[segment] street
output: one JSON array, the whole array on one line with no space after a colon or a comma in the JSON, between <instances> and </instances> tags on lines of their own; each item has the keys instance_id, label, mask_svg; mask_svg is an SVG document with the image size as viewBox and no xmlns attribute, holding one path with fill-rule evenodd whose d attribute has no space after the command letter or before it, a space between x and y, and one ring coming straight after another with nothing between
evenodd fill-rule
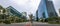
<instances>
[{"instance_id":1,"label":"street","mask_svg":"<svg viewBox=\"0 0 60 26\"><path fill-rule=\"evenodd\" d=\"M30 22L26 22L22 23L18 23L6 24L0 24L0 26L25 26L30 25ZM45 23L37 22L33 22L32 26L60 26L59 24L51 24Z\"/></svg>"}]
</instances>

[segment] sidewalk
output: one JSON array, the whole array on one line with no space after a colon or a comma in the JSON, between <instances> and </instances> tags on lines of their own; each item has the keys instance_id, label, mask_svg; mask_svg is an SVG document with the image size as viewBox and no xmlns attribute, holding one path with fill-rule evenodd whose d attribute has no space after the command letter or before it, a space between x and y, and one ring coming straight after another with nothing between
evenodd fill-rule
<instances>
[{"instance_id":1,"label":"sidewalk","mask_svg":"<svg viewBox=\"0 0 60 26\"><path fill-rule=\"evenodd\" d=\"M49 24L47 23L37 22L33 22L33 24Z\"/></svg>"}]
</instances>

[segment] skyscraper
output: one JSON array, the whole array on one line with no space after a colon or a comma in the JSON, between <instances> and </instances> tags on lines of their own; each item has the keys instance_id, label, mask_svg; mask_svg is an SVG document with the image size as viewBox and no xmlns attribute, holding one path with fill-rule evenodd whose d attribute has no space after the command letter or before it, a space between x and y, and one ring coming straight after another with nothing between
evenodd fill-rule
<instances>
[{"instance_id":1,"label":"skyscraper","mask_svg":"<svg viewBox=\"0 0 60 26\"><path fill-rule=\"evenodd\" d=\"M57 16L57 14L54 7L52 0L41 0L41 1L38 7L38 12L37 13L39 14L37 14L39 18L44 17L45 18L50 17Z\"/></svg>"},{"instance_id":2,"label":"skyscraper","mask_svg":"<svg viewBox=\"0 0 60 26\"><path fill-rule=\"evenodd\" d=\"M59 15L60 13L60 8L59 10Z\"/></svg>"}]
</instances>

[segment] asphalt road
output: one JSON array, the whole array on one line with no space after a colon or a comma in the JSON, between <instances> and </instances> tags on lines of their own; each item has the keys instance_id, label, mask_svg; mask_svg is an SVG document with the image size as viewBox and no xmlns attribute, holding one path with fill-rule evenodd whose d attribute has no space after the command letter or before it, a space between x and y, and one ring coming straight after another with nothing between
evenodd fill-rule
<instances>
[{"instance_id":1,"label":"asphalt road","mask_svg":"<svg viewBox=\"0 0 60 26\"><path fill-rule=\"evenodd\" d=\"M60 26L60 25L56 24L36 24L34 25L31 26Z\"/></svg>"},{"instance_id":2,"label":"asphalt road","mask_svg":"<svg viewBox=\"0 0 60 26\"><path fill-rule=\"evenodd\" d=\"M32 26L60 26L60 24L52 24L44 23L38 22L34 22Z\"/></svg>"},{"instance_id":3,"label":"asphalt road","mask_svg":"<svg viewBox=\"0 0 60 26\"><path fill-rule=\"evenodd\" d=\"M60 26L60 24L50 24L38 22L35 22L32 24L28 22L24 22L26 23L18 23L6 24L0 24L0 26L31 26L29 25L36 26Z\"/></svg>"}]
</instances>

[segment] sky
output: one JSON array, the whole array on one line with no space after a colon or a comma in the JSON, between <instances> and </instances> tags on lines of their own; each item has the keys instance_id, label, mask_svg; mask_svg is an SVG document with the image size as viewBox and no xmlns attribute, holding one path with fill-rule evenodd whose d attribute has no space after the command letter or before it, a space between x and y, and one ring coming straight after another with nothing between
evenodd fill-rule
<instances>
[{"instance_id":1,"label":"sky","mask_svg":"<svg viewBox=\"0 0 60 26\"><path fill-rule=\"evenodd\" d=\"M41 0L0 0L0 5L1 5L6 8L6 7L11 6L13 7L20 12L27 12L27 14L31 14L29 13L35 14L35 13L38 8L38 6ZM58 10L60 7L60 2L59 4L60 0L53 0L53 1L55 8L56 12L59 14Z\"/></svg>"}]
</instances>

